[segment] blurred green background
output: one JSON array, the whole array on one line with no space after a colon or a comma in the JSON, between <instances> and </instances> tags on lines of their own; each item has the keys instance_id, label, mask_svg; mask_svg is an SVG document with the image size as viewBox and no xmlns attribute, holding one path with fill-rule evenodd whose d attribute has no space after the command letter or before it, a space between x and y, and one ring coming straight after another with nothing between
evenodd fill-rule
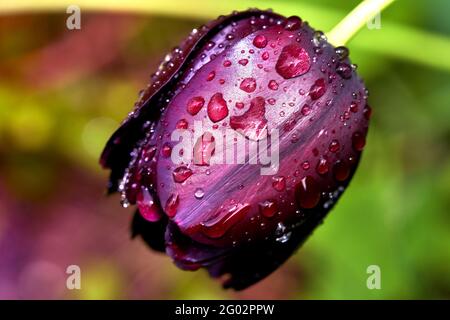
<instances>
[{"instance_id":1,"label":"blurred green background","mask_svg":"<svg viewBox=\"0 0 450 320\"><path fill-rule=\"evenodd\" d=\"M85 299L174 298L375 299L450 298L450 18L450 2L445 0L397 1L381 15L381 29L364 30L348 44L352 59L370 90L370 103L374 111L367 144L360 167L347 191L325 221L297 254L269 278L243 292L224 291L202 271L196 273L179 271L166 256L149 251L141 241L131 241L128 230L132 209L121 209L117 196L103 197L107 173L101 170L97 161L106 140L132 107L139 90L145 86L162 57L194 28L219 14L249 7L271 8L287 15L297 14L317 29L329 30L359 1L306 0L250 1L201 1L195 5L177 1L133 1L129 4L142 3L128 12L82 10L82 30L67 30L65 10L57 8L35 12L0 11L0 298L81 298ZM82 290L66 290L66 267L71 264L80 265L82 273ZM368 265L378 265L381 269L381 290L369 290L366 285ZM109 1L97 1L100 7Z\"/></svg>"}]
</instances>

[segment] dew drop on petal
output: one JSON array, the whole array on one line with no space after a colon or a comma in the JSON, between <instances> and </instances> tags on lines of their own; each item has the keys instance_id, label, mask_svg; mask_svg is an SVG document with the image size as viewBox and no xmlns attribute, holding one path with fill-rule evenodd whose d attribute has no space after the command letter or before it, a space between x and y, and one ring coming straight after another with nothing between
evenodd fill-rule
<instances>
[{"instance_id":1,"label":"dew drop on petal","mask_svg":"<svg viewBox=\"0 0 450 320\"><path fill-rule=\"evenodd\" d=\"M274 216L275 214L278 210L277 206L275 202L271 200L267 200L265 201L260 203L259 206L260 213L264 216L269 218Z\"/></svg>"},{"instance_id":2,"label":"dew drop on petal","mask_svg":"<svg viewBox=\"0 0 450 320\"><path fill-rule=\"evenodd\" d=\"M315 180L312 176L305 176L301 181L297 187L297 193L299 204L302 208L308 209L313 208L317 205L320 200L320 191L318 186Z\"/></svg>"},{"instance_id":3,"label":"dew drop on petal","mask_svg":"<svg viewBox=\"0 0 450 320\"><path fill-rule=\"evenodd\" d=\"M190 169L185 166L179 166L181 167L177 167L172 173L173 178L176 183L182 183L188 179L193 173L191 169Z\"/></svg>"},{"instance_id":4,"label":"dew drop on petal","mask_svg":"<svg viewBox=\"0 0 450 320\"><path fill-rule=\"evenodd\" d=\"M230 228L245 217L251 209L250 205L246 204L235 204L225 209L220 209L220 212L214 215L209 219L201 224L203 233L211 238L219 238L223 236Z\"/></svg>"},{"instance_id":5,"label":"dew drop on petal","mask_svg":"<svg viewBox=\"0 0 450 320\"><path fill-rule=\"evenodd\" d=\"M165 211L167 215L171 218L175 216L178 209L179 203L179 198L177 194L171 194L169 198L167 200L165 206Z\"/></svg>"},{"instance_id":6,"label":"dew drop on petal","mask_svg":"<svg viewBox=\"0 0 450 320\"><path fill-rule=\"evenodd\" d=\"M187 109L188 113L192 115L196 115L202 108L204 105L205 101L203 97L199 96L190 99L187 105Z\"/></svg>"},{"instance_id":7,"label":"dew drop on petal","mask_svg":"<svg viewBox=\"0 0 450 320\"><path fill-rule=\"evenodd\" d=\"M201 199L204 197L204 193L205 194L203 189L201 188L197 188L194 193L195 198L197 199Z\"/></svg>"},{"instance_id":8,"label":"dew drop on petal","mask_svg":"<svg viewBox=\"0 0 450 320\"><path fill-rule=\"evenodd\" d=\"M263 48L267 46L267 38L263 35L257 35L254 39L253 41L253 45L258 48Z\"/></svg>"},{"instance_id":9,"label":"dew drop on petal","mask_svg":"<svg viewBox=\"0 0 450 320\"><path fill-rule=\"evenodd\" d=\"M268 88L272 90L278 90L279 85L278 84L275 80L270 80L268 84Z\"/></svg>"},{"instance_id":10,"label":"dew drop on petal","mask_svg":"<svg viewBox=\"0 0 450 320\"><path fill-rule=\"evenodd\" d=\"M308 72L311 66L311 61L309 55L306 50L297 43L296 43L285 46L281 52L275 67L276 70L279 75L286 79L289 79L300 76Z\"/></svg>"},{"instance_id":11,"label":"dew drop on petal","mask_svg":"<svg viewBox=\"0 0 450 320\"><path fill-rule=\"evenodd\" d=\"M362 151L366 143L365 138L363 134L359 132L355 132L352 136L352 144L353 148L357 151Z\"/></svg>"},{"instance_id":12,"label":"dew drop on petal","mask_svg":"<svg viewBox=\"0 0 450 320\"><path fill-rule=\"evenodd\" d=\"M334 176L337 181L344 181L349 177L350 173L350 167L343 161L337 161L333 167L333 172Z\"/></svg>"},{"instance_id":13,"label":"dew drop on petal","mask_svg":"<svg viewBox=\"0 0 450 320\"><path fill-rule=\"evenodd\" d=\"M329 146L329 151L333 153L335 153L339 151L340 147L340 145L338 141L336 140L332 140Z\"/></svg>"},{"instance_id":14,"label":"dew drop on petal","mask_svg":"<svg viewBox=\"0 0 450 320\"><path fill-rule=\"evenodd\" d=\"M255 91L256 87L256 81L255 79L250 77L251 78L247 78L243 79L240 85L240 89L248 93Z\"/></svg>"},{"instance_id":15,"label":"dew drop on petal","mask_svg":"<svg viewBox=\"0 0 450 320\"><path fill-rule=\"evenodd\" d=\"M310 89L309 94L312 100L316 100L323 96L324 95L326 91L326 86L325 81L323 78L319 78L321 79L316 80L314 84L312 85Z\"/></svg>"},{"instance_id":16,"label":"dew drop on petal","mask_svg":"<svg viewBox=\"0 0 450 320\"><path fill-rule=\"evenodd\" d=\"M207 109L208 116L212 122L217 122L222 120L228 116L228 109L227 104L223 97L221 93L215 93L211 98L208 104Z\"/></svg>"},{"instance_id":17,"label":"dew drop on petal","mask_svg":"<svg viewBox=\"0 0 450 320\"><path fill-rule=\"evenodd\" d=\"M275 190L280 192L285 190L286 186L286 181L285 177L281 176L277 176L279 177L273 177L272 180L272 185Z\"/></svg>"}]
</instances>

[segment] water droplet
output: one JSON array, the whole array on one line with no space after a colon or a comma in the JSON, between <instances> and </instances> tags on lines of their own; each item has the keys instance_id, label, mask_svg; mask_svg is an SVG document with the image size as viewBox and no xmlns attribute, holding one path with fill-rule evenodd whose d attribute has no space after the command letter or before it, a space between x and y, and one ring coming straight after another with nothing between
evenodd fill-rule
<instances>
[{"instance_id":1,"label":"water droplet","mask_svg":"<svg viewBox=\"0 0 450 320\"><path fill-rule=\"evenodd\" d=\"M340 147L340 145L338 141L336 140L332 140L329 146L329 151L333 153L335 153L339 151Z\"/></svg>"},{"instance_id":2,"label":"water droplet","mask_svg":"<svg viewBox=\"0 0 450 320\"><path fill-rule=\"evenodd\" d=\"M310 167L310 163L308 161L304 161L302 164L303 171L304 169L305 171L309 169Z\"/></svg>"},{"instance_id":3,"label":"water droplet","mask_svg":"<svg viewBox=\"0 0 450 320\"><path fill-rule=\"evenodd\" d=\"M359 132L355 132L352 136L352 144L353 148L357 151L362 151L366 143L365 138L363 134Z\"/></svg>"},{"instance_id":4,"label":"water droplet","mask_svg":"<svg viewBox=\"0 0 450 320\"><path fill-rule=\"evenodd\" d=\"M334 166L333 169L334 176L337 181L344 181L349 177L350 173L350 168L345 162L341 161L337 161Z\"/></svg>"},{"instance_id":5,"label":"water droplet","mask_svg":"<svg viewBox=\"0 0 450 320\"><path fill-rule=\"evenodd\" d=\"M275 67L278 74L284 78L288 79L300 76L308 72L311 66L311 63L309 55L306 50L297 43L293 43L284 47L279 57Z\"/></svg>"},{"instance_id":6,"label":"water droplet","mask_svg":"<svg viewBox=\"0 0 450 320\"><path fill-rule=\"evenodd\" d=\"M190 99L187 105L187 109L188 113L192 115L196 115L202 108L204 105L205 101L203 97L199 96Z\"/></svg>"},{"instance_id":7,"label":"water droplet","mask_svg":"<svg viewBox=\"0 0 450 320\"><path fill-rule=\"evenodd\" d=\"M275 214L278 210L277 206L275 202L271 200L267 200L259 204L260 213L264 216L269 218L274 216Z\"/></svg>"},{"instance_id":8,"label":"water droplet","mask_svg":"<svg viewBox=\"0 0 450 320\"><path fill-rule=\"evenodd\" d=\"M171 152L172 150L171 146L166 143L167 144L164 144L161 150L161 155L162 153L163 157L167 158L171 156Z\"/></svg>"},{"instance_id":9,"label":"water droplet","mask_svg":"<svg viewBox=\"0 0 450 320\"><path fill-rule=\"evenodd\" d=\"M242 109L243 109L245 105L244 104L243 102L236 102L235 106L237 107L235 108Z\"/></svg>"},{"instance_id":10,"label":"water droplet","mask_svg":"<svg viewBox=\"0 0 450 320\"><path fill-rule=\"evenodd\" d=\"M176 127L176 129L187 129L188 127L188 121L185 119L181 119L177 122Z\"/></svg>"},{"instance_id":11,"label":"water droplet","mask_svg":"<svg viewBox=\"0 0 450 320\"><path fill-rule=\"evenodd\" d=\"M270 98L266 101L271 105L275 105L276 101L276 99L272 98Z\"/></svg>"},{"instance_id":12,"label":"water droplet","mask_svg":"<svg viewBox=\"0 0 450 320\"><path fill-rule=\"evenodd\" d=\"M267 38L263 35L258 35L254 38L253 43L253 45L258 48L262 48L266 47L267 43Z\"/></svg>"},{"instance_id":13,"label":"water droplet","mask_svg":"<svg viewBox=\"0 0 450 320\"><path fill-rule=\"evenodd\" d=\"M291 237L292 233L293 232L288 232L286 233L281 236L276 238L276 241L281 243L285 243L288 242Z\"/></svg>"},{"instance_id":14,"label":"water droplet","mask_svg":"<svg viewBox=\"0 0 450 320\"><path fill-rule=\"evenodd\" d=\"M358 103L354 101L353 101L350 106L350 108L349 108L351 112L355 113L358 112Z\"/></svg>"},{"instance_id":15,"label":"water droplet","mask_svg":"<svg viewBox=\"0 0 450 320\"><path fill-rule=\"evenodd\" d=\"M370 106L368 105L367 104L363 111L363 114L366 119L366 120L370 120L372 114L372 110Z\"/></svg>"},{"instance_id":16,"label":"water droplet","mask_svg":"<svg viewBox=\"0 0 450 320\"><path fill-rule=\"evenodd\" d=\"M315 31L313 35L313 42L316 47L318 47L322 45L327 42L327 37L325 35L322 31Z\"/></svg>"},{"instance_id":17,"label":"water droplet","mask_svg":"<svg viewBox=\"0 0 450 320\"><path fill-rule=\"evenodd\" d=\"M215 71L211 71L208 75L206 79L208 81L212 81L215 77Z\"/></svg>"},{"instance_id":18,"label":"water droplet","mask_svg":"<svg viewBox=\"0 0 450 320\"><path fill-rule=\"evenodd\" d=\"M137 199L137 205L140 213L142 217L146 220L151 222L155 222L160 220L161 216L158 210L148 189L146 188L142 188L141 192L138 194Z\"/></svg>"},{"instance_id":19,"label":"water droplet","mask_svg":"<svg viewBox=\"0 0 450 320\"><path fill-rule=\"evenodd\" d=\"M206 45L206 49L209 50L210 50L215 46L215 42L212 41L208 41Z\"/></svg>"},{"instance_id":20,"label":"water droplet","mask_svg":"<svg viewBox=\"0 0 450 320\"><path fill-rule=\"evenodd\" d=\"M301 112L303 116L305 116L309 115L311 111L311 109L309 105L306 104L302 107Z\"/></svg>"},{"instance_id":21,"label":"water droplet","mask_svg":"<svg viewBox=\"0 0 450 320\"><path fill-rule=\"evenodd\" d=\"M208 104L207 108L207 112L209 117L212 122L217 122L222 120L228 116L228 109L227 104L223 97L221 93L215 93L211 98Z\"/></svg>"},{"instance_id":22,"label":"water droplet","mask_svg":"<svg viewBox=\"0 0 450 320\"><path fill-rule=\"evenodd\" d=\"M349 51L347 47L343 46L340 46L335 48L335 52L338 57L339 60L345 60L349 55Z\"/></svg>"},{"instance_id":23,"label":"water droplet","mask_svg":"<svg viewBox=\"0 0 450 320\"><path fill-rule=\"evenodd\" d=\"M316 170L318 174L322 175L326 174L329 170L329 168L328 161L326 159L322 158L318 161L317 167L316 165Z\"/></svg>"},{"instance_id":24,"label":"water droplet","mask_svg":"<svg viewBox=\"0 0 450 320\"><path fill-rule=\"evenodd\" d=\"M213 238L219 238L223 236L230 228L245 217L251 209L250 205L246 204L235 204L230 207L226 209L222 209L216 214L211 218L201 224L202 230L208 237Z\"/></svg>"},{"instance_id":25,"label":"water droplet","mask_svg":"<svg viewBox=\"0 0 450 320\"><path fill-rule=\"evenodd\" d=\"M261 134L267 126L267 120L265 117L265 102L264 98L258 96L251 100L249 109L243 114L239 116L234 116L230 117L230 127L240 133L242 133L251 140L259 140Z\"/></svg>"},{"instance_id":26,"label":"water droplet","mask_svg":"<svg viewBox=\"0 0 450 320\"><path fill-rule=\"evenodd\" d=\"M269 58L269 53L266 51L264 51L261 56L263 60L268 60Z\"/></svg>"},{"instance_id":27,"label":"water droplet","mask_svg":"<svg viewBox=\"0 0 450 320\"><path fill-rule=\"evenodd\" d=\"M240 89L248 93L255 91L256 87L256 80L253 78L245 78L241 83L240 85Z\"/></svg>"},{"instance_id":28,"label":"water droplet","mask_svg":"<svg viewBox=\"0 0 450 320\"><path fill-rule=\"evenodd\" d=\"M297 188L297 193L299 204L302 208L310 209L315 207L319 203L320 199L320 191L317 184L315 180L312 176L307 176L302 179Z\"/></svg>"},{"instance_id":29,"label":"water droplet","mask_svg":"<svg viewBox=\"0 0 450 320\"><path fill-rule=\"evenodd\" d=\"M196 199L202 199L204 196L204 190L201 188L197 188L195 191L194 195Z\"/></svg>"},{"instance_id":30,"label":"water droplet","mask_svg":"<svg viewBox=\"0 0 450 320\"><path fill-rule=\"evenodd\" d=\"M229 60L225 60L223 63L223 66L226 67L230 67L232 64L233 63Z\"/></svg>"},{"instance_id":31,"label":"water droplet","mask_svg":"<svg viewBox=\"0 0 450 320\"><path fill-rule=\"evenodd\" d=\"M176 214L179 204L179 198L177 194L171 194L169 198L167 199L165 207L165 211L168 217L173 218Z\"/></svg>"},{"instance_id":32,"label":"water droplet","mask_svg":"<svg viewBox=\"0 0 450 320\"><path fill-rule=\"evenodd\" d=\"M275 190L280 192L285 190L286 186L286 181L285 177L281 176L277 176L279 177L273 177L272 180L272 185Z\"/></svg>"},{"instance_id":33,"label":"water droplet","mask_svg":"<svg viewBox=\"0 0 450 320\"><path fill-rule=\"evenodd\" d=\"M270 80L268 84L268 88L272 90L278 90L279 85L278 84L275 80Z\"/></svg>"},{"instance_id":34,"label":"water droplet","mask_svg":"<svg viewBox=\"0 0 450 320\"><path fill-rule=\"evenodd\" d=\"M246 66L248 63L249 62L248 59L242 59L238 61L239 64L243 66Z\"/></svg>"},{"instance_id":35,"label":"water droplet","mask_svg":"<svg viewBox=\"0 0 450 320\"><path fill-rule=\"evenodd\" d=\"M326 84L324 79L323 78L319 78L321 79L316 80L314 84L311 86L309 94L312 100L316 100L323 96L325 94L326 90Z\"/></svg>"},{"instance_id":36,"label":"water droplet","mask_svg":"<svg viewBox=\"0 0 450 320\"><path fill-rule=\"evenodd\" d=\"M188 179L193 173L191 169L190 169L185 166L180 166L175 169L172 174L173 176L174 181L178 183L182 183Z\"/></svg>"},{"instance_id":37,"label":"water droplet","mask_svg":"<svg viewBox=\"0 0 450 320\"><path fill-rule=\"evenodd\" d=\"M292 16L288 18L287 19L285 23L285 29L289 31L293 31L297 30L301 27L302 23L302 20L297 16Z\"/></svg>"},{"instance_id":38,"label":"water droplet","mask_svg":"<svg viewBox=\"0 0 450 320\"><path fill-rule=\"evenodd\" d=\"M336 72L344 79L350 79L352 76L353 69L352 68L349 64L345 63L338 63L336 67Z\"/></svg>"}]
</instances>

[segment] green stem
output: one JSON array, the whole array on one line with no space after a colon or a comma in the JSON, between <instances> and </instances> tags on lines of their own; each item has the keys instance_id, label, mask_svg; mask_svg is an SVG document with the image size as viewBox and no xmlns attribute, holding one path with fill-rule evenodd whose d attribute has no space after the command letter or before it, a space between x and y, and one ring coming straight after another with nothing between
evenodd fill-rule
<instances>
[{"instance_id":1,"label":"green stem","mask_svg":"<svg viewBox=\"0 0 450 320\"><path fill-rule=\"evenodd\" d=\"M195 0L195 5L185 0L172 0L168 1L148 0L77 0L76 2L81 8L82 12L89 11L107 11L173 16L189 19L203 20L215 18L220 14L225 14L234 10L244 10L250 7L273 8L277 12L287 16L297 14L309 21L311 25L320 30L329 30L338 23L331 33L327 33L333 44L338 45L344 42L335 40L336 28L343 25L338 22L345 13L329 6L319 6L311 3L300 1L260 0L229 0L225 1ZM450 40L446 36L384 19L383 24L383 29L378 32L374 31L355 39L352 43L353 51L362 50L400 59L443 71L450 72L450 59L441 59L450 55ZM0 16L5 15L18 14L26 12L31 13L55 11L64 13L68 5L73 4L74 0L22 0L8 1L0 0ZM353 30L352 35L362 26L354 24L351 28L345 30ZM350 19L353 13L343 20Z\"/></svg>"},{"instance_id":2,"label":"green stem","mask_svg":"<svg viewBox=\"0 0 450 320\"><path fill-rule=\"evenodd\" d=\"M328 41L332 44L336 46L342 46L346 44L368 21L374 17L395 0L364 0L355 8L337 25L327 34Z\"/></svg>"}]
</instances>

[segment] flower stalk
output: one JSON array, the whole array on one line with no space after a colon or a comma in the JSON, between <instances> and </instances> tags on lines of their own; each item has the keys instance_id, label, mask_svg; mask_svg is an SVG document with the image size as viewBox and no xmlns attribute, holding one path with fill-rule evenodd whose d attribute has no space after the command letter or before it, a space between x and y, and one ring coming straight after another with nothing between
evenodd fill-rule
<instances>
[{"instance_id":1,"label":"flower stalk","mask_svg":"<svg viewBox=\"0 0 450 320\"><path fill-rule=\"evenodd\" d=\"M342 20L327 34L328 40L330 43L336 46L344 46L369 20L373 18L389 5L396 0L364 0L356 7Z\"/></svg>"}]
</instances>

